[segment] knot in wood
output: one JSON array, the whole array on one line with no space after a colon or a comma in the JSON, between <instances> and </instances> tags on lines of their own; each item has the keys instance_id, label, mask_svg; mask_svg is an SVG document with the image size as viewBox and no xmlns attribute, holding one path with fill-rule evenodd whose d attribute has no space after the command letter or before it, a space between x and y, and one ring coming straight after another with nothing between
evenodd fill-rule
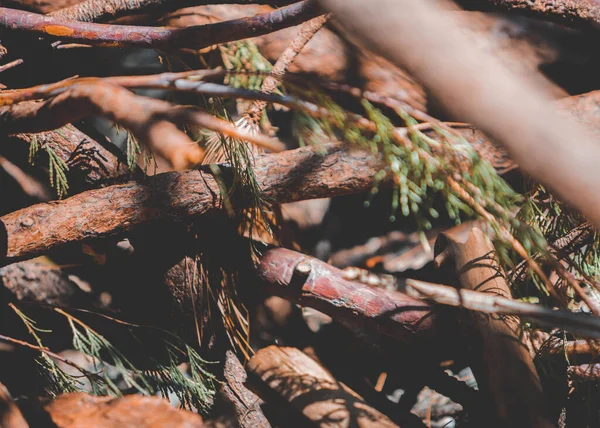
<instances>
[{"instance_id":1,"label":"knot in wood","mask_svg":"<svg viewBox=\"0 0 600 428\"><path fill-rule=\"evenodd\" d=\"M28 228L34 225L35 222L34 219L28 216L23 218L22 218L20 223L22 227L27 228Z\"/></svg>"}]
</instances>

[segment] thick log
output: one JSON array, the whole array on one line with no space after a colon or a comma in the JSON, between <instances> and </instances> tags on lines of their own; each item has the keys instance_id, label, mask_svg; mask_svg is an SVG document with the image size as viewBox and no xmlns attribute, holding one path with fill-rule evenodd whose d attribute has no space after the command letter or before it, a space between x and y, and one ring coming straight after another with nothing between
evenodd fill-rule
<instances>
[{"instance_id":1,"label":"thick log","mask_svg":"<svg viewBox=\"0 0 600 428\"><path fill-rule=\"evenodd\" d=\"M329 427L397 427L391 420L367 404L360 396L338 381L314 360L295 348L283 348L272 346L259 351L250 361L247 366L249 378L247 383L267 402L279 406L280 410L288 413L289 422L299 423L298 417L310 426Z\"/></svg>"},{"instance_id":2,"label":"thick log","mask_svg":"<svg viewBox=\"0 0 600 428\"><path fill-rule=\"evenodd\" d=\"M5 256L1 263L9 263L34 256L66 243L117 235L130 231L137 225L159 219L182 220L205 214L212 210L219 210L223 207L219 187L212 175L197 169L180 173L166 173L150 178L146 184L129 183L86 192L58 202L35 205L0 218L0 254ZM370 153L362 151L348 151L341 145L329 145L323 148L327 154L320 154L320 149L304 148L277 155L268 155L256 160L255 174L265 198L279 203L349 194L370 189L375 183L374 177L381 164Z\"/></svg>"},{"instance_id":3,"label":"thick log","mask_svg":"<svg viewBox=\"0 0 600 428\"><path fill-rule=\"evenodd\" d=\"M491 410L494 426L516 426L549 427L554 426L547 415L540 380L527 348L519 339L519 321L517 317L484 315L479 313L470 313L466 320L473 345L471 356L471 364L479 386L479 390L485 393L487 410L480 413L488 422ZM496 260L492 243L481 230L474 228L466 242L460 242L449 236L442 234L436 243L436 262L453 266L454 277L462 288L496 295L506 298L511 298L510 289Z\"/></svg>"}]
</instances>

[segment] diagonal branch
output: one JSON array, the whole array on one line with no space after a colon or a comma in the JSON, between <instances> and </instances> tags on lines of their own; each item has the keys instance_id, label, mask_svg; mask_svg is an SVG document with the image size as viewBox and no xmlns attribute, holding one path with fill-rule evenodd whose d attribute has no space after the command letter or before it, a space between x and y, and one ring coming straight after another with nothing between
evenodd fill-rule
<instances>
[{"instance_id":1,"label":"diagonal branch","mask_svg":"<svg viewBox=\"0 0 600 428\"><path fill-rule=\"evenodd\" d=\"M0 29L24 31L72 42L112 47L127 47L160 48L167 51L179 48L188 48L199 49L213 45L262 35L302 23L321 14L315 2L311 0L305 0L271 12L250 17L210 24L177 29L168 27L152 27L100 24L73 21L0 7Z\"/></svg>"},{"instance_id":2,"label":"diagonal branch","mask_svg":"<svg viewBox=\"0 0 600 428\"><path fill-rule=\"evenodd\" d=\"M260 135L251 135L240 130L227 122L203 112L183 107L176 107L167 102L138 96L123 88L99 82L90 82L86 84L75 84L59 95L42 103L21 103L0 109L0 123L4 133L38 132L57 128L91 115L100 115L121 124L130 130L155 153L169 161L174 168L181 169L202 161L203 152L188 136L177 128L174 123L185 124L192 124L254 143L274 151L280 151L283 145L276 140Z\"/></svg>"}]
</instances>

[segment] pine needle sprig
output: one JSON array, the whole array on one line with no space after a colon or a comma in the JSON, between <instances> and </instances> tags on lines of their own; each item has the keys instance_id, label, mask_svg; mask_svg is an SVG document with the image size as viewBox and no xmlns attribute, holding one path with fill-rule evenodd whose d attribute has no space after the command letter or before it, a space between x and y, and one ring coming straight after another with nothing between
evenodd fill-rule
<instances>
[{"instance_id":1,"label":"pine needle sprig","mask_svg":"<svg viewBox=\"0 0 600 428\"><path fill-rule=\"evenodd\" d=\"M68 172L69 168L65 161L55 152L51 145L44 141L40 142L35 134L31 140L29 151L29 163L34 166L40 151L40 150L44 150L47 154L49 161L48 170L49 168L49 180L51 187L56 189L57 195L59 199L67 196L69 187L66 173ZM61 130L56 130L57 133L61 134Z\"/></svg>"},{"instance_id":2,"label":"pine needle sprig","mask_svg":"<svg viewBox=\"0 0 600 428\"><path fill-rule=\"evenodd\" d=\"M54 396L69 392L92 392L96 395L122 396L126 392L134 391L143 395L161 395L168 398L171 393L176 396L183 407L206 413L213 401L216 388L216 377L207 370L207 362L192 348L172 333L161 329L146 327L157 334L168 356L167 362L156 361L149 354L141 364L152 369L139 369L117 348L107 339L75 316L59 308L52 308L55 312L65 317L72 333L73 348L90 358L94 371L89 370L52 352L44 346L39 333L50 334L51 330L43 330L36 326L36 322L10 303L9 305L22 320L37 346L2 336L0 338L38 351L40 355L37 359L40 374L44 380L50 395ZM101 315L128 330L132 340L138 340L135 331L144 327ZM56 361L60 361L76 369L81 375L75 375L68 373L59 367ZM182 372L179 366L182 360L188 360L189 375Z\"/></svg>"}]
</instances>

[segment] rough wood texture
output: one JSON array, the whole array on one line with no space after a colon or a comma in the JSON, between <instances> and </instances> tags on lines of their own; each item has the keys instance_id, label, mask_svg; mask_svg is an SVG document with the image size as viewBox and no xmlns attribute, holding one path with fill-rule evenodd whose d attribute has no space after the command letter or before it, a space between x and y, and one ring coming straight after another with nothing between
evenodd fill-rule
<instances>
[{"instance_id":1,"label":"rough wood texture","mask_svg":"<svg viewBox=\"0 0 600 428\"><path fill-rule=\"evenodd\" d=\"M155 397L147 397L135 395L131 395L119 398L103 397L96 397L82 393L63 394L43 407L57 428L74 428L78 427L113 428L131 427L150 428L167 427L182 428L204 427L201 417L197 414L172 407L166 400Z\"/></svg>"},{"instance_id":2,"label":"rough wood texture","mask_svg":"<svg viewBox=\"0 0 600 428\"><path fill-rule=\"evenodd\" d=\"M18 301L36 302L61 307L82 307L90 303L90 298L64 273L57 267L48 266L34 261L25 261L0 268L0 284Z\"/></svg>"},{"instance_id":3,"label":"rough wood texture","mask_svg":"<svg viewBox=\"0 0 600 428\"><path fill-rule=\"evenodd\" d=\"M314 360L295 348L270 346L259 351L248 363L249 385L266 401L280 407L283 412L288 412L289 421L299 425L296 415L300 416L306 425L322 427L398 427L391 420L367 404L360 396L338 381Z\"/></svg>"},{"instance_id":4,"label":"rough wood texture","mask_svg":"<svg viewBox=\"0 0 600 428\"><path fill-rule=\"evenodd\" d=\"M305 0L266 14L203 26L176 29L167 27L149 27L101 24L73 21L0 7L0 28L29 32L66 41L111 47L134 47L171 49L178 48L194 48L198 49L217 44L265 34L299 24L320 14L315 2L311 0Z\"/></svg>"},{"instance_id":5,"label":"rough wood texture","mask_svg":"<svg viewBox=\"0 0 600 428\"><path fill-rule=\"evenodd\" d=\"M550 20L562 24L572 26L578 28L598 28L600 25L600 4L594 0L458 0L459 4L467 9L488 11L492 10L520 12L526 15Z\"/></svg>"},{"instance_id":6,"label":"rough wood texture","mask_svg":"<svg viewBox=\"0 0 600 428\"><path fill-rule=\"evenodd\" d=\"M223 371L225 380L220 389L220 394L233 405L234 413L238 424L237 426L241 428L270 428L271 425L265 416L261 408L263 401L244 385L247 379L247 374L239 360L232 351L227 351L225 358L225 362Z\"/></svg>"},{"instance_id":7,"label":"rough wood texture","mask_svg":"<svg viewBox=\"0 0 600 428\"><path fill-rule=\"evenodd\" d=\"M416 347L420 344L432 343L436 335L435 317L428 305L398 292L392 292L367 286L353 281L346 280L342 271L314 258L284 248L272 248L263 253L256 267L256 273L271 294L290 300L303 306L309 306L327 314L350 328L358 328L383 334Z\"/></svg>"},{"instance_id":8,"label":"rough wood texture","mask_svg":"<svg viewBox=\"0 0 600 428\"><path fill-rule=\"evenodd\" d=\"M491 418L485 409L481 414L488 421L499 421L500 426L550 427L554 425L547 415L540 380L527 348L519 339L519 321L517 317L503 316L499 317L477 313L470 313L467 319L473 347L471 364L481 391L485 394L488 408L496 416ZM490 241L481 230L474 228L465 242L460 242L451 237L442 234L436 243L436 256L439 263L445 262L454 266L455 277L462 288L498 295L507 298L511 298L510 289L496 260L493 247Z\"/></svg>"},{"instance_id":9,"label":"rough wood texture","mask_svg":"<svg viewBox=\"0 0 600 428\"><path fill-rule=\"evenodd\" d=\"M107 236L112 236L130 231L137 225L154 220L164 219L179 220L201 215L222 207L219 188L213 177L198 170L161 174L148 180L147 184L129 183L86 192L61 201L35 205L0 218L0 254L5 255L4 264L37 255L62 244ZM310 148L304 148L277 155L268 155L256 160L255 174L265 197L279 203L349 194L372 188L374 177L380 166L377 160L369 152L347 150L341 145L328 145L325 149L328 154L322 155Z\"/></svg>"}]
</instances>

